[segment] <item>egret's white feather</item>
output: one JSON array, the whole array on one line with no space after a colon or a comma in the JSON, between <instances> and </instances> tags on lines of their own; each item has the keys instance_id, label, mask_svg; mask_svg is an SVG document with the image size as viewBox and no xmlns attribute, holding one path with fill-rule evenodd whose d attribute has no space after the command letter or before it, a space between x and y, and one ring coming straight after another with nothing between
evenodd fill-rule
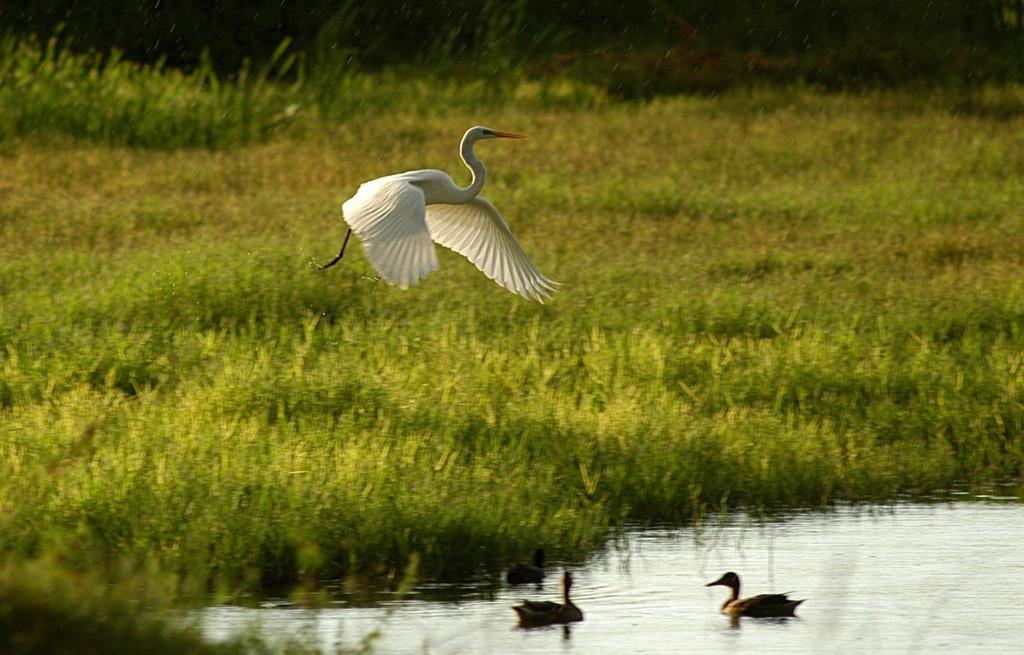
<instances>
[{"instance_id":1,"label":"egret's white feather","mask_svg":"<svg viewBox=\"0 0 1024 655\"><path fill-rule=\"evenodd\" d=\"M434 241L466 257L489 278L513 292L528 298L543 302L555 288L555 284L541 273L530 260L513 235L509 227L493 204L480 196L461 204L431 204L426 206L426 225Z\"/></svg>"},{"instance_id":2,"label":"egret's white feather","mask_svg":"<svg viewBox=\"0 0 1024 655\"><path fill-rule=\"evenodd\" d=\"M438 267L434 246L425 222L425 199L423 191L399 174L375 180L362 184L356 194L342 205L344 217L349 226L362 242L367 257L374 268L387 282L405 288L416 283Z\"/></svg>"}]
</instances>

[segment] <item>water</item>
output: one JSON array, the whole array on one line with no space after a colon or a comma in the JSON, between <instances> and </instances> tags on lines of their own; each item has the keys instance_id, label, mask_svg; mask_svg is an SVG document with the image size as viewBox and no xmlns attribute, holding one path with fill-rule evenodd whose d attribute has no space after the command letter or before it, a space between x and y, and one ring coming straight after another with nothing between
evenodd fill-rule
<instances>
[{"instance_id":1,"label":"water","mask_svg":"<svg viewBox=\"0 0 1024 655\"><path fill-rule=\"evenodd\" d=\"M341 594L331 606L314 609L268 600L258 607L216 606L198 611L198 623L207 639L219 640L254 628L264 638L294 637L327 650L356 646L369 632L381 630L372 647L380 653L661 653L665 652L766 653L1018 653L1024 648L1024 621L1015 595L1024 590L1024 504L994 495L986 501L939 504L904 504L882 510L843 509L827 513L804 513L762 525L741 517L701 529L635 530L584 566L574 566L573 600L585 611L585 621L567 628L517 629L511 606L523 597L559 599L558 568L549 566L549 580L541 587L530 585L513 588L490 581L459 585L421 585L401 599L384 593L371 601ZM741 574L744 595L773 591L809 599L798 611L798 618L786 620L743 619L735 626L717 610L729 592L724 588L703 586L729 569Z\"/></svg>"}]
</instances>

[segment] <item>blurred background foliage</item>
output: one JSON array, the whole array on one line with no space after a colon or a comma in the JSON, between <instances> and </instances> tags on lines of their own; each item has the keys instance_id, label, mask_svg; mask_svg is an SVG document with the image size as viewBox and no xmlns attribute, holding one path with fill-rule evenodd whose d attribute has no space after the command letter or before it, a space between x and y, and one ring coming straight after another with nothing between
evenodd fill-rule
<instances>
[{"instance_id":1,"label":"blurred background foliage","mask_svg":"<svg viewBox=\"0 0 1024 655\"><path fill-rule=\"evenodd\" d=\"M1021 46L1024 0L737 0L558 1L528 0L497 1L437 0L431 2L330 0L115 1L105 0L3 0L0 4L0 25L17 36L34 35L44 40L60 29L77 50L120 51L127 60L191 69L209 63L219 75L274 61L283 42L298 57L337 69L352 65L367 70L392 66L446 66L453 74L488 74L502 69L494 61L527 63L534 74L545 75L565 69L607 85L610 92L631 97L691 91L714 91L746 80L801 81L835 87L891 85L915 81L962 84L1021 80L1024 60Z\"/></svg>"}]
</instances>

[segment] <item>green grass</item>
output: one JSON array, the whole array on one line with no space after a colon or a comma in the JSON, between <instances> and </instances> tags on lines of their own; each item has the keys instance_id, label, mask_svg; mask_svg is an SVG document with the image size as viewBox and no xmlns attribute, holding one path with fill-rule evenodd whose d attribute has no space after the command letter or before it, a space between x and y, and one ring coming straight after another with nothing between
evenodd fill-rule
<instances>
[{"instance_id":1,"label":"green grass","mask_svg":"<svg viewBox=\"0 0 1024 655\"><path fill-rule=\"evenodd\" d=\"M204 642L196 629L187 625L182 618L172 621L160 615L156 608L167 609L167 595L153 592L152 578L136 578L133 585L111 585L105 576L89 575L68 575L58 563L44 560L6 564L0 571L0 651L22 655L71 655L117 653L143 653L153 655L174 655L182 653L201 655L299 655L317 652L288 639L272 647L253 636L240 636L226 642L213 644Z\"/></svg>"},{"instance_id":2,"label":"green grass","mask_svg":"<svg viewBox=\"0 0 1024 655\"><path fill-rule=\"evenodd\" d=\"M292 53L288 39L282 42L266 63L257 68L248 63L233 76L219 75L206 55L194 70L186 72L164 66L162 62L150 65L124 60L116 50L110 53L74 52L67 40L55 35L42 44L34 40L0 36L0 145L60 138L76 141L158 149L190 147L225 148L298 132L322 122L348 122L383 113L434 115L458 106L498 106L509 102L540 107L592 107L607 101L606 94L594 85L572 80L566 75L525 78L525 64L497 51L475 61L484 70L500 70L506 73L468 82L451 52L442 51L430 69L392 70L370 74L355 66L348 52L325 51L310 60Z\"/></svg>"},{"instance_id":3,"label":"green grass","mask_svg":"<svg viewBox=\"0 0 1024 655\"><path fill-rule=\"evenodd\" d=\"M213 586L226 590L315 581L356 572L395 573L418 553L425 576L448 577L497 569L541 545L558 558L583 558L626 521L683 522L711 509L805 507L843 500L886 501L900 494L1020 475L1024 469L1024 248L1022 119L953 111L944 102L904 93L844 97L791 89L578 110L525 104L362 116L340 123L311 119L294 132L234 149L161 151L28 139L0 158L0 550L8 563L55 552L68 570L107 570L119 561L172 578L179 593ZM365 179L413 167L457 168L457 138L475 122L529 133L526 143L484 143L478 152L491 171L487 191L540 269L565 285L549 305L527 302L499 288L454 253L440 252L441 269L418 288L404 292L375 281L357 243L338 268L318 274L309 263L334 254L344 233L338 206Z\"/></svg>"}]
</instances>

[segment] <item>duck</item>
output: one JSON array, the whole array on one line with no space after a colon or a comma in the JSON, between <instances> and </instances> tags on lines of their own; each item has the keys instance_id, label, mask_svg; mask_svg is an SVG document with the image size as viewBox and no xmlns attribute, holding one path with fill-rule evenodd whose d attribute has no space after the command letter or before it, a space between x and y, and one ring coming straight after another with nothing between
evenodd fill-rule
<instances>
[{"instance_id":1,"label":"duck","mask_svg":"<svg viewBox=\"0 0 1024 655\"><path fill-rule=\"evenodd\" d=\"M570 591L572 584L572 576L570 572L565 571L562 579L563 593L563 603L557 603L549 601L537 601L523 600L521 604L512 608L518 615L521 627L531 627L578 622L583 620L583 613L570 599Z\"/></svg>"},{"instance_id":2,"label":"duck","mask_svg":"<svg viewBox=\"0 0 1024 655\"><path fill-rule=\"evenodd\" d=\"M545 574L543 568L545 560L545 554L543 549L537 548L533 555L533 564L532 566L521 563L516 564L510 568L506 576L506 580L510 584L538 583L543 581Z\"/></svg>"},{"instance_id":3,"label":"duck","mask_svg":"<svg viewBox=\"0 0 1024 655\"><path fill-rule=\"evenodd\" d=\"M727 572L717 580L706 585L707 587L716 586L722 586L729 587L732 592L730 597L722 606L720 612L734 618L742 616L763 618L768 617L794 617L797 607L806 600L790 600L787 594L763 594L739 599L741 581L739 577L735 572Z\"/></svg>"}]
</instances>

